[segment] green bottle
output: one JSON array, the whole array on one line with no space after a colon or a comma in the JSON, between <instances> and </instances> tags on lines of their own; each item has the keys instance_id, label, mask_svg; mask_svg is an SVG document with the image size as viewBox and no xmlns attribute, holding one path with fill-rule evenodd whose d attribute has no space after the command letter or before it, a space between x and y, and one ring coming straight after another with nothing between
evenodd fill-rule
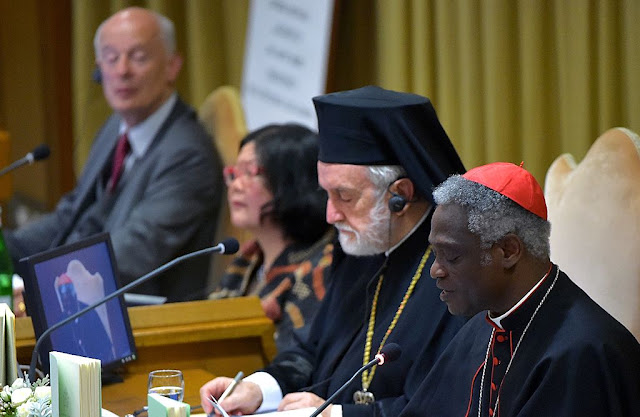
<instances>
[{"instance_id":1,"label":"green bottle","mask_svg":"<svg viewBox=\"0 0 640 417\"><path fill-rule=\"evenodd\" d=\"M6 303L13 311L13 288L12 284L13 272L13 265L2 232L2 223L1 218L2 212L0 207L0 303Z\"/></svg>"}]
</instances>

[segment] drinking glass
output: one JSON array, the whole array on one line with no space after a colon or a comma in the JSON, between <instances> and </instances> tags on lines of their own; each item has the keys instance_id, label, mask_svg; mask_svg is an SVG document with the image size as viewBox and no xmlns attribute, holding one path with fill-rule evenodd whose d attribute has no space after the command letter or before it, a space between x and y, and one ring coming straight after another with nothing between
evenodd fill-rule
<instances>
[{"instance_id":1,"label":"drinking glass","mask_svg":"<svg viewBox=\"0 0 640 417\"><path fill-rule=\"evenodd\" d=\"M149 373L148 384L148 393L155 393L182 402L184 398L184 380L182 372L178 370L156 370Z\"/></svg>"}]
</instances>

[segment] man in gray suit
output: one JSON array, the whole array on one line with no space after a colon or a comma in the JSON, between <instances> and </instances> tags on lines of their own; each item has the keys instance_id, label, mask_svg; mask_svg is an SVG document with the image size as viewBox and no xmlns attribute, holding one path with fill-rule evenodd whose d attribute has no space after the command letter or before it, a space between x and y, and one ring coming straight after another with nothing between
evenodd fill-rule
<instances>
[{"instance_id":1,"label":"man in gray suit","mask_svg":"<svg viewBox=\"0 0 640 417\"><path fill-rule=\"evenodd\" d=\"M195 112L178 97L175 91L175 81L183 63L175 50L175 34L173 23L167 18L149 10L134 7L119 11L101 24L94 38L96 61L101 73L104 95L114 112L98 133L76 188L62 198L53 212L17 230L4 232L13 260L82 239L103 231L110 232L123 285L178 256L211 245L222 187L220 159L209 137L198 122ZM135 292L162 295L174 301L203 297L208 273L208 261L206 257L176 268L138 288Z\"/></svg>"}]
</instances>

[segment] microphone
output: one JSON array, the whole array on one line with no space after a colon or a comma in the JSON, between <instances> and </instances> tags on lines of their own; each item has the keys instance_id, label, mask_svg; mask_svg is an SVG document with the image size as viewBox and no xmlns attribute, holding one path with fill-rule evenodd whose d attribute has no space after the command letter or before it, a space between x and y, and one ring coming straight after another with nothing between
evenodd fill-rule
<instances>
[{"instance_id":1,"label":"microphone","mask_svg":"<svg viewBox=\"0 0 640 417\"><path fill-rule=\"evenodd\" d=\"M317 417L325 409L330 405L334 398L347 388L355 378L361 375L364 371L369 369L376 365L381 366L388 362L391 362L397 359L401 356L401 349L399 345L395 343L390 343L382 348L380 353L375 355L375 358L362 367L346 382L317 409L309 417Z\"/></svg>"},{"instance_id":2,"label":"microphone","mask_svg":"<svg viewBox=\"0 0 640 417\"><path fill-rule=\"evenodd\" d=\"M218 248L220 254L224 254L231 255L236 253L239 249L239 243L237 239L233 238L226 238L216 246L212 248L207 249L212 249Z\"/></svg>"},{"instance_id":3,"label":"microphone","mask_svg":"<svg viewBox=\"0 0 640 417\"><path fill-rule=\"evenodd\" d=\"M35 161L46 159L50 154L50 148L45 144L41 144L35 148L30 152L22 158L14 162L8 166L0 170L0 177L10 172L23 165L27 164L31 164Z\"/></svg>"},{"instance_id":4,"label":"microphone","mask_svg":"<svg viewBox=\"0 0 640 417\"><path fill-rule=\"evenodd\" d=\"M56 323L43 332L36 342L33 349L28 376L30 381L35 372L38 355L38 350L42 342L54 331L90 311L112 299L142 284L152 278L164 272L177 264L189 259L202 255L212 253L229 254L233 254L237 252L239 248L239 242L234 238L227 238L215 246L206 248L180 256L168 262L126 285L83 309Z\"/></svg>"}]
</instances>

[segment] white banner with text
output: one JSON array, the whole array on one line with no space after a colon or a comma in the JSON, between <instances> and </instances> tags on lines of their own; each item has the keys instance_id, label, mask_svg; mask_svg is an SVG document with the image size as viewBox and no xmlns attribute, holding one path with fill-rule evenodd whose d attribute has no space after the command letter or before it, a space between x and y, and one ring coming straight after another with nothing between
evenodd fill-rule
<instances>
[{"instance_id":1,"label":"white banner with text","mask_svg":"<svg viewBox=\"0 0 640 417\"><path fill-rule=\"evenodd\" d=\"M271 123L296 122L317 130L317 122L311 98L325 92L331 35L333 8L334 4L333 0L253 0L251 3L247 34L241 93L247 126L250 131Z\"/></svg>"}]
</instances>

